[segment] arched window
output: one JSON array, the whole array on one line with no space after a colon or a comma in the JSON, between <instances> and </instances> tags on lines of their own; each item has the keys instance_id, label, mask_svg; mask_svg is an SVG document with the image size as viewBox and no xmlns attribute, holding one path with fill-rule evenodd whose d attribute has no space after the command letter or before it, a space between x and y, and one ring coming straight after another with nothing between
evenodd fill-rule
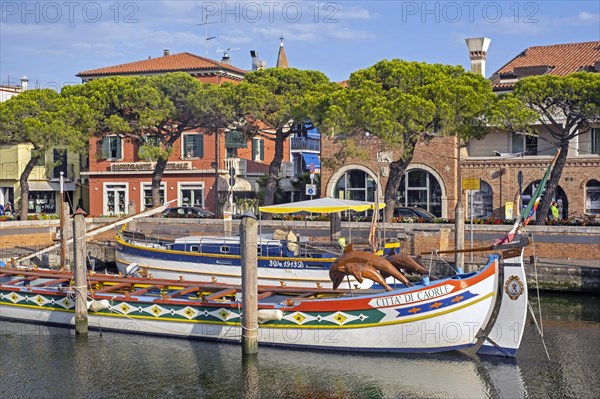
<instances>
[{"instance_id":1,"label":"arched window","mask_svg":"<svg viewBox=\"0 0 600 399\"><path fill-rule=\"evenodd\" d=\"M557 202L559 210L559 219L564 219L568 218L569 212L568 200L566 195L563 189L559 186L556 191L553 201ZM532 199L533 192L535 191L539 184L541 180L537 180L530 184L529 184L522 194L522 211ZM535 219L538 216L534 216Z\"/></svg>"},{"instance_id":2,"label":"arched window","mask_svg":"<svg viewBox=\"0 0 600 399\"><path fill-rule=\"evenodd\" d=\"M481 180L480 185L480 191L474 191L472 195L473 201L472 207L473 211L473 218L487 218L493 216L493 194L491 186L487 183ZM471 206L469 206L468 215L471 216ZM469 200L471 200L471 197L469 193Z\"/></svg>"},{"instance_id":3,"label":"arched window","mask_svg":"<svg viewBox=\"0 0 600 399\"><path fill-rule=\"evenodd\" d=\"M596 180L591 180L586 183L585 206L585 214L595 215L600 214L600 181Z\"/></svg>"},{"instance_id":4,"label":"arched window","mask_svg":"<svg viewBox=\"0 0 600 399\"><path fill-rule=\"evenodd\" d=\"M336 182L335 194L337 198L349 199L352 200L373 202L375 198L374 195L376 184L375 179L364 171L356 170L349 170Z\"/></svg>"},{"instance_id":5,"label":"arched window","mask_svg":"<svg viewBox=\"0 0 600 399\"><path fill-rule=\"evenodd\" d=\"M442 193L440 185L438 181L430 172L420 169L412 169L406 171L401 181L397 199L399 205L403 206L418 207L425 209L432 213L438 217L442 215L442 201L441 199Z\"/></svg>"}]
</instances>

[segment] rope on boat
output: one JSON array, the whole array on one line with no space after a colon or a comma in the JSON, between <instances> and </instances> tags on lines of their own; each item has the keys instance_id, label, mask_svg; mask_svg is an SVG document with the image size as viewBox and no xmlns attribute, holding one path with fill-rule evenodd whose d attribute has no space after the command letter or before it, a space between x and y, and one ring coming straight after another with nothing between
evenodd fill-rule
<instances>
[{"instance_id":1,"label":"rope on boat","mask_svg":"<svg viewBox=\"0 0 600 399\"><path fill-rule=\"evenodd\" d=\"M548 359L549 361L550 359L549 353L545 341L544 337L542 317L541 308L541 303L539 290L539 286L537 266L537 257L535 249L535 245L533 237L533 234L530 234L532 245L534 260L534 266L536 286L537 298L538 306L538 310L540 321L538 326L537 320L530 302L528 300L528 308L532 316L538 331L541 337L543 346Z\"/></svg>"},{"instance_id":2,"label":"rope on boat","mask_svg":"<svg viewBox=\"0 0 600 399\"><path fill-rule=\"evenodd\" d=\"M432 265L434 256L445 264L453 271L457 274L458 274L458 270L456 269L451 265L441 256L440 255L437 249L434 249L430 255L430 268L429 272L430 272Z\"/></svg>"}]
</instances>

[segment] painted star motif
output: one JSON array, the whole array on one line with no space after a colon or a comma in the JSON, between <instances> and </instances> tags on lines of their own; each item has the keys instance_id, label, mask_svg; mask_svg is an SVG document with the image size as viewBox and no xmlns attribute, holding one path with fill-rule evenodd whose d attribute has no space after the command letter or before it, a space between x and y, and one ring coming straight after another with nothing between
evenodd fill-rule
<instances>
[{"instance_id":1,"label":"painted star motif","mask_svg":"<svg viewBox=\"0 0 600 399\"><path fill-rule=\"evenodd\" d=\"M430 308L435 309L436 309L443 305L443 303L441 302L436 302L432 304L431 303Z\"/></svg>"},{"instance_id":2,"label":"painted star motif","mask_svg":"<svg viewBox=\"0 0 600 399\"><path fill-rule=\"evenodd\" d=\"M456 303L457 303L464 299L464 296L458 296L454 297L451 301L451 302Z\"/></svg>"},{"instance_id":3,"label":"painted star motif","mask_svg":"<svg viewBox=\"0 0 600 399\"><path fill-rule=\"evenodd\" d=\"M420 311L421 311L421 308L415 307L411 308L408 312L408 313L412 313L415 314Z\"/></svg>"}]
</instances>

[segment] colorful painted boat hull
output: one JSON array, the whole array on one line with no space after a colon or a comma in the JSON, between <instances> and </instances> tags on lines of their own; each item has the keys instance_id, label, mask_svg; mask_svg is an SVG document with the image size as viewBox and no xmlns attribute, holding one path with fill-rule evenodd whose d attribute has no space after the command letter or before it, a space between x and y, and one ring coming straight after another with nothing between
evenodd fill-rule
<instances>
[{"instance_id":1,"label":"colorful painted boat hull","mask_svg":"<svg viewBox=\"0 0 600 399\"><path fill-rule=\"evenodd\" d=\"M306 295L288 294L274 287L261 289L258 313L269 314L270 319L259 325L259 344L266 345L353 351L394 352L439 352L475 346L483 331L495 325L495 306L505 294L497 289L502 267L497 257L492 257L486 268L479 272L441 280L429 285L422 284L407 289L388 292L363 292L329 298L330 292L317 299L305 299ZM137 291L122 293L96 290L92 296L95 303L106 301L106 308L89 313L89 328L159 335L237 342L241 339L241 318L242 306L238 298L227 300L208 300L200 296L201 287L193 287L190 292L198 288L198 294L171 297L148 291L136 296ZM69 326L74 324L74 291L65 288L49 287L49 277L33 272L31 276L18 279L13 275L0 278L0 317L6 319ZM164 282L156 280L142 280L141 286L161 287ZM109 284L127 285L130 280L113 278ZM508 356L500 350L500 355Z\"/></svg>"}]
</instances>

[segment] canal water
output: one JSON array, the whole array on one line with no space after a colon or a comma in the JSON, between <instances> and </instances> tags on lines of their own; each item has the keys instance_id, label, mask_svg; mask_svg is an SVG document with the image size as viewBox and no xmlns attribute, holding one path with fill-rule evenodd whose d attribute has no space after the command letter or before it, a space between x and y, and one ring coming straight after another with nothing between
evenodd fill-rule
<instances>
[{"instance_id":1,"label":"canal water","mask_svg":"<svg viewBox=\"0 0 600 399\"><path fill-rule=\"evenodd\" d=\"M46 327L4 321L0 322L0 398L312 398L596 398L600 398L600 296L542 296L541 308L545 341L550 357L549 361L532 318L528 319L523 343L516 359L481 358L471 353L457 352L433 355L362 355L327 352L290 350L260 347L257 358L242 361L240 345L141 336L129 334L91 331L87 340L75 339L72 330Z\"/></svg>"}]
</instances>

